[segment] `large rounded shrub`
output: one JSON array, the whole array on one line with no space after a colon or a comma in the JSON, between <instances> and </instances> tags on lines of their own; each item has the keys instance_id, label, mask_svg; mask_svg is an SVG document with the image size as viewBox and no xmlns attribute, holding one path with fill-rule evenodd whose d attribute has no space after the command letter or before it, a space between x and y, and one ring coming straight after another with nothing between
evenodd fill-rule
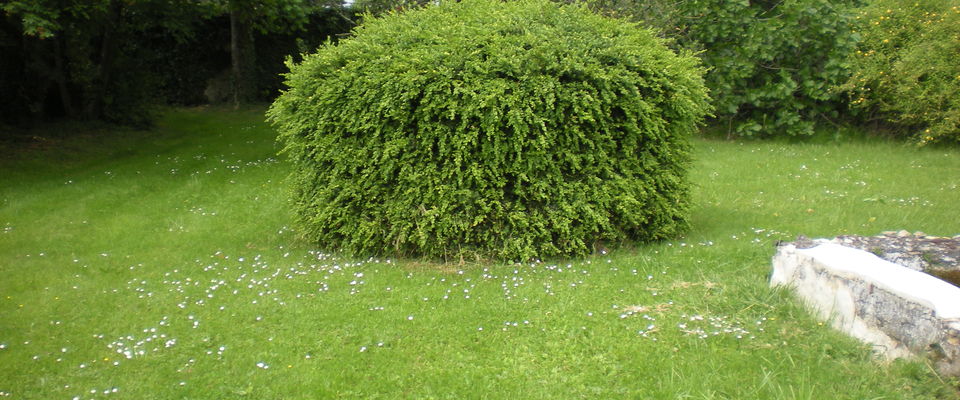
<instances>
[{"instance_id":1,"label":"large rounded shrub","mask_svg":"<svg viewBox=\"0 0 960 400\"><path fill-rule=\"evenodd\" d=\"M710 108L701 70L694 56L677 56L649 31L627 22L598 16L581 7L557 5L546 0L465 0L365 21L352 38L325 46L290 68L286 90L267 113L279 130L282 144L294 163L294 201L302 232L310 239L347 252L443 257L490 257L508 259L588 254L600 243L673 237L684 228L688 210L688 138Z\"/></svg>"}]
</instances>

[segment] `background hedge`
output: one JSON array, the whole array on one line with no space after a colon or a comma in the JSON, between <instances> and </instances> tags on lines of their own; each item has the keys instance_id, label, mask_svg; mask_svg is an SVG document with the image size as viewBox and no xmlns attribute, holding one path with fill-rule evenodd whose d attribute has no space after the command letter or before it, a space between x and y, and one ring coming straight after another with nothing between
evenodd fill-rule
<instances>
[{"instance_id":1,"label":"background hedge","mask_svg":"<svg viewBox=\"0 0 960 400\"><path fill-rule=\"evenodd\" d=\"M813 134L817 123L838 118L845 109L843 96L833 88L846 80L850 73L845 64L849 53L853 51L857 39L851 28L853 0L651 0L638 2L631 0L585 0L594 8L612 14L628 16L648 26L655 27L663 36L673 39L673 48L695 51L709 70L706 79L716 111L718 126L724 126L730 136L768 137L807 136Z\"/></svg>"}]
</instances>

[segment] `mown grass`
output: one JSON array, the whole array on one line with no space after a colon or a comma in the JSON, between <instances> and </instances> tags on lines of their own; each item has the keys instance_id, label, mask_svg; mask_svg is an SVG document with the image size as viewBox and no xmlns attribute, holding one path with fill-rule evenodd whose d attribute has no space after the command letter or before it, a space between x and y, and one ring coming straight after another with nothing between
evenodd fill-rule
<instances>
[{"instance_id":1,"label":"mown grass","mask_svg":"<svg viewBox=\"0 0 960 400\"><path fill-rule=\"evenodd\" d=\"M696 205L690 234L676 241L635 246L580 260L545 260L541 263L444 265L405 260L345 259L295 239L283 181L289 166L278 159L271 129L263 123L261 108L240 111L184 110L169 112L151 132L110 132L94 137L66 139L47 149L28 151L0 161L0 397L32 399L86 398L527 398L792 399L957 398L956 381L935 375L925 361L876 362L868 348L814 321L786 290L768 288L767 281L775 241L803 234L812 237L906 229L941 235L960 234L960 151L916 148L894 143L794 144L697 140L694 174Z\"/></svg>"}]
</instances>

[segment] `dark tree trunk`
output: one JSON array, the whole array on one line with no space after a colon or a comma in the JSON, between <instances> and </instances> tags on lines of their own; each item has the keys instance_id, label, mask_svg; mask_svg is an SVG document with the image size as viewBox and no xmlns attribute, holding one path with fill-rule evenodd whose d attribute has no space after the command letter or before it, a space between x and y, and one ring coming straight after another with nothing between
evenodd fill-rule
<instances>
[{"instance_id":1,"label":"dark tree trunk","mask_svg":"<svg viewBox=\"0 0 960 400\"><path fill-rule=\"evenodd\" d=\"M66 40L62 34L56 36L54 44L54 78L57 84L60 99L64 113L69 118L76 118L76 112L73 106L72 96L69 89L66 65L64 57L64 48L66 45Z\"/></svg>"},{"instance_id":2,"label":"dark tree trunk","mask_svg":"<svg viewBox=\"0 0 960 400\"><path fill-rule=\"evenodd\" d=\"M104 116L105 101L109 86L112 82L113 66L116 54L116 29L122 16L123 4L120 0L111 0L106 20L102 29L98 64L97 62L96 74L88 93L85 106L85 113L88 118L99 119Z\"/></svg>"},{"instance_id":3,"label":"dark tree trunk","mask_svg":"<svg viewBox=\"0 0 960 400\"><path fill-rule=\"evenodd\" d=\"M253 34L251 24L240 9L242 4L235 0L231 2L230 13L231 41L231 65L233 98L235 106L249 102L254 98L256 89L254 71L256 57Z\"/></svg>"},{"instance_id":4,"label":"dark tree trunk","mask_svg":"<svg viewBox=\"0 0 960 400\"><path fill-rule=\"evenodd\" d=\"M231 4L230 9L230 25L231 41L230 45L231 57L231 85L234 104L239 106L239 92L240 62L241 58L238 32L239 18L239 11L236 10L236 5Z\"/></svg>"},{"instance_id":5,"label":"dark tree trunk","mask_svg":"<svg viewBox=\"0 0 960 400\"><path fill-rule=\"evenodd\" d=\"M43 42L36 38L26 35L21 35L21 47L23 52L22 63L22 75L17 86L17 96L24 102L29 118L21 119L30 123L36 123L42 120L46 115L46 104L47 90L54 79L52 70L48 65L43 56L50 53L43 46Z\"/></svg>"}]
</instances>

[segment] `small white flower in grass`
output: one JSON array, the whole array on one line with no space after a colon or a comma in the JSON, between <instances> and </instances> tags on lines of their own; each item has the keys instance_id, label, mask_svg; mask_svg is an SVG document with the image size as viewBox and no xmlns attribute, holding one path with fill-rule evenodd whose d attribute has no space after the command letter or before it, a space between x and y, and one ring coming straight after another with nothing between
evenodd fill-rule
<instances>
[{"instance_id":1,"label":"small white flower in grass","mask_svg":"<svg viewBox=\"0 0 960 400\"><path fill-rule=\"evenodd\" d=\"M256 365L259 368L264 369L268 369L269 367L269 365L263 362L257 362Z\"/></svg>"},{"instance_id":2,"label":"small white flower in grass","mask_svg":"<svg viewBox=\"0 0 960 400\"><path fill-rule=\"evenodd\" d=\"M365 352L367 349L367 347L365 346L361 346L359 351L361 352Z\"/></svg>"},{"instance_id":3,"label":"small white flower in grass","mask_svg":"<svg viewBox=\"0 0 960 400\"><path fill-rule=\"evenodd\" d=\"M414 316L413 315L409 315L408 317L407 315L407 320L411 320L411 322L414 318Z\"/></svg>"}]
</instances>

